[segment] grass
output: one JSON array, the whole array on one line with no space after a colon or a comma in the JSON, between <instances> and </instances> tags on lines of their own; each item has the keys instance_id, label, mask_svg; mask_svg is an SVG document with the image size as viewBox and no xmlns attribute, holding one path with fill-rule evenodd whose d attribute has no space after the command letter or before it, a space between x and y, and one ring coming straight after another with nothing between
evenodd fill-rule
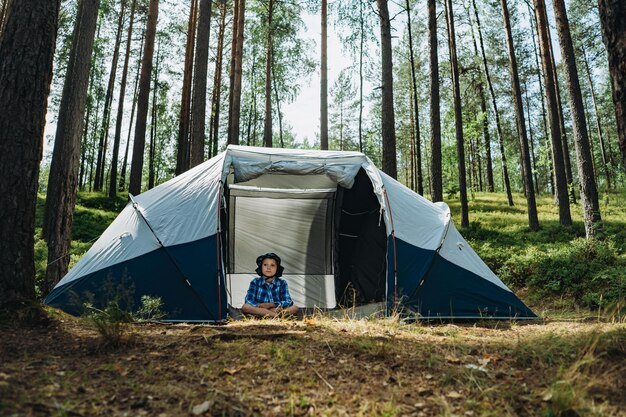
<instances>
[{"instance_id":1,"label":"grass","mask_svg":"<svg viewBox=\"0 0 626 417\"><path fill-rule=\"evenodd\" d=\"M522 295L526 302L551 315L564 310L597 309L601 307L608 309L618 305L623 307L626 296L626 194L605 194L602 208L603 228L596 240L586 241L580 203L571 205L573 226L561 226L558 221L558 209L550 195L539 195L536 200L541 229L537 232L529 231L524 195L514 194L515 207L508 207L504 194L475 193L469 204L470 216L470 227L460 231L479 255L504 282ZM460 204L458 200L448 201L456 223L460 223Z\"/></svg>"},{"instance_id":2,"label":"grass","mask_svg":"<svg viewBox=\"0 0 626 417\"><path fill-rule=\"evenodd\" d=\"M134 342L115 349L103 349L99 333L86 318L76 318L48 309L52 325L26 328L3 324L0 345L0 415L78 415L101 416L148 415L188 416L205 409L197 415L335 416L340 415L383 416L625 416L626 404L626 323L616 321L513 323L507 326L401 324L392 319L370 321L337 319L318 315L303 321L269 320L234 321L222 326L193 325L131 324Z\"/></svg>"}]
</instances>

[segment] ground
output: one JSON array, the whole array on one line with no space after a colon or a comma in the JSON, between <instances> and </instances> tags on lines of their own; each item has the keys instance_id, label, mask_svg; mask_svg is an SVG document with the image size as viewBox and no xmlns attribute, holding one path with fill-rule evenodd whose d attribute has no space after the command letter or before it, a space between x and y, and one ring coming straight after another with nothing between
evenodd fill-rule
<instances>
[{"instance_id":1,"label":"ground","mask_svg":"<svg viewBox=\"0 0 626 417\"><path fill-rule=\"evenodd\" d=\"M308 416L626 416L626 325L623 319L543 320L530 323L508 322L402 324L393 319L362 320L329 318L318 316L301 320L243 320L221 325L143 323L109 328L106 337L96 330L91 321L52 311L47 325L0 325L0 416Z\"/></svg>"}]
</instances>

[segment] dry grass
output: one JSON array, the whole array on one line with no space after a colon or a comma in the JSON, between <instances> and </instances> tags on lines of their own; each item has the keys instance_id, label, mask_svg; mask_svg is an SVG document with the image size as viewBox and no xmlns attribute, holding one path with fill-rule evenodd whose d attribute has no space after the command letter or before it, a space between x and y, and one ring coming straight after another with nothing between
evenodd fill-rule
<instances>
[{"instance_id":1,"label":"dry grass","mask_svg":"<svg viewBox=\"0 0 626 417\"><path fill-rule=\"evenodd\" d=\"M56 314L52 326L23 328L4 325L0 345L0 415L14 416L184 416L195 415L344 416L626 416L626 324L618 322L544 322L521 325L513 322L431 325L420 324L402 325L392 319L358 320L328 318L320 315L300 321L252 320L233 322L223 326L142 324L131 326L132 343L113 350L103 348L97 332L86 320Z\"/></svg>"}]
</instances>

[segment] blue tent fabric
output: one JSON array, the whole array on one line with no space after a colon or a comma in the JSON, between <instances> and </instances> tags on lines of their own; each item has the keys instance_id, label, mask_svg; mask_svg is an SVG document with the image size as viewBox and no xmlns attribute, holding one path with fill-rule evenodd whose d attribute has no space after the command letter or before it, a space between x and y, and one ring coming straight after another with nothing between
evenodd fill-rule
<instances>
[{"instance_id":1,"label":"blue tent fabric","mask_svg":"<svg viewBox=\"0 0 626 417\"><path fill-rule=\"evenodd\" d=\"M400 294L402 307L412 312L421 318L520 318L537 318L535 314L510 291L502 288L446 260L435 251L430 251L415 247L397 238L395 239L397 271L397 293ZM390 259L389 264L391 269L394 261ZM389 275L393 275L393 270L389 269ZM390 240L390 246L394 243Z\"/></svg>"},{"instance_id":2,"label":"blue tent fabric","mask_svg":"<svg viewBox=\"0 0 626 417\"><path fill-rule=\"evenodd\" d=\"M219 285L216 257L216 236L211 236L194 242L159 249L128 261L87 275L64 286L56 287L45 299L45 303L77 315L83 312L83 303L88 300L97 308L104 308L108 302L113 301L130 310L136 310L141 304L141 295L159 297L163 303L163 310L168 312L167 320L202 321L215 321L224 320L228 314L222 272ZM221 293L218 298L218 285ZM221 304L219 299L224 300Z\"/></svg>"}]
</instances>

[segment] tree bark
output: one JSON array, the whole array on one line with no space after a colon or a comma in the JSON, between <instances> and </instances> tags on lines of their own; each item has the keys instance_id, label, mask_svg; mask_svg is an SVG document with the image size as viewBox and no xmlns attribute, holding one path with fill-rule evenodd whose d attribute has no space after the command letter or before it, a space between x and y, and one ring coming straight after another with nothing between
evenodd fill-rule
<instances>
[{"instance_id":1,"label":"tree bark","mask_svg":"<svg viewBox=\"0 0 626 417\"><path fill-rule=\"evenodd\" d=\"M525 81L524 85L526 106L529 117L528 128L529 139L530 153L532 165L533 178L534 182L535 189L535 193L539 195L539 185L537 169L536 161L535 144L532 123L530 115L530 102L527 83Z\"/></svg>"},{"instance_id":2,"label":"tree bark","mask_svg":"<svg viewBox=\"0 0 626 417\"><path fill-rule=\"evenodd\" d=\"M320 106L320 148L323 150L327 150L329 145L328 140L328 81L327 58L327 0L321 0L321 63Z\"/></svg>"},{"instance_id":3,"label":"tree bark","mask_svg":"<svg viewBox=\"0 0 626 417\"><path fill-rule=\"evenodd\" d=\"M387 174L393 178L397 178L396 143L394 107L393 100L393 70L391 40L391 28L387 0L377 0L378 12L380 21L381 41L381 85L382 97L381 114L382 118L381 122L382 136L382 170Z\"/></svg>"},{"instance_id":4,"label":"tree bark","mask_svg":"<svg viewBox=\"0 0 626 417\"><path fill-rule=\"evenodd\" d=\"M564 69L569 95L570 108L577 160L578 173L581 187L581 196L586 237L593 238L601 224L601 216L599 208L598 196L588 135L587 126L575 57L564 0L553 0L553 4L560 46L564 64Z\"/></svg>"},{"instance_id":5,"label":"tree bark","mask_svg":"<svg viewBox=\"0 0 626 417\"><path fill-rule=\"evenodd\" d=\"M508 205L512 207L514 204L511 189L504 143L502 128L495 94L488 67L479 15L476 5L476 1L472 0L476 19L483 65L490 93L496 124L499 146L501 155L502 171L504 186L507 197Z\"/></svg>"},{"instance_id":6,"label":"tree bark","mask_svg":"<svg viewBox=\"0 0 626 417\"><path fill-rule=\"evenodd\" d=\"M522 173L525 186L529 226L531 230L535 231L539 230L539 224L536 205L532 174L530 154L526 129L525 118L523 108L520 81L514 47L507 3L507 0L501 0L502 11L506 35L508 53L509 57L509 66L512 83L512 90L519 138L522 163Z\"/></svg>"},{"instance_id":7,"label":"tree bark","mask_svg":"<svg viewBox=\"0 0 626 417\"><path fill-rule=\"evenodd\" d=\"M100 191L104 188L104 183L106 159L106 154L108 143L110 120L113 96L118 63L123 28L126 0L121 0L121 9L118 18L117 30L115 39L115 43L105 101L103 115L103 123L100 134L96 167L96 176L94 182L94 187L95 191Z\"/></svg>"},{"instance_id":8,"label":"tree bark","mask_svg":"<svg viewBox=\"0 0 626 417\"><path fill-rule=\"evenodd\" d=\"M359 50L359 119L358 123L359 145L359 151L364 153L363 138L363 90L364 76L363 72L364 62L364 38L365 34L364 30L364 19L363 2L366 0L359 0L359 19L360 27Z\"/></svg>"},{"instance_id":9,"label":"tree bark","mask_svg":"<svg viewBox=\"0 0 626 417\"><path fill-rule=\"evenodd\" d=\"M119 150L121 139L121 133L123 117L125 95L131 49L136 0L132 0L129 23L126 42L126 49L121 80L116 121L116 126L114 138L113 150L108 194L110 198L115 198L117 194L118 180L117 172L118 166Z\"/></svg>"},{"instance_id":10,"label":"tree bark","mask_svg":"<svg viewBox=\"0 0 626 417\"><path fill-rule=\"evenodd\" d=\"M626 3L622 0L598 0L598 5L600 17L603 40L606 47L608 56L608 64L611 81L612 97L615 108L617 127L617 131L622 160L622 166L626 171Z\"/></svg>"},{"instance_id":11,"label":"tree bark","mask_svg":"<svg viewBox=\"0 0 626 417\"><path fill-rule=\"evenodd\" d=\"M273 0L269 0L268 6L267 25L266 51L265 74L265 109L263 142L265 147L273 147L272 118L272 111L271 97L272 93L271 84L272 48L272 33L273 29L272 27L273 7L274 3Z\"/></svg>"},{"instance_id":12,"label":"tree bark","mask_svg":"<svg viewBox=\"0 0 626 417\"><path fill-rule=\"evenodd\" d=\"M8 7L11 0L4 0L0 8L0 38L1 40L4 29L5 23L7 19L8 11Z\"/></svg>"},{"instance_id":13,"label":"tree bark","mask_svg":"<svg viewBox=\"0 0 626 417\"><path fill-rule=\"evenodd\" d=\"M242 66L244 37L245 9L245 0L234 0L235 9L233 20L233 36L231 64L229 108L228 135L228 143L237 145L239 142L241 98Z\"/></svg>"},{"instance_id":14,"label":"tree bark","mask_svg":"<svg viewBox=\"0 0 626 417\"><path fill-rule=\"evenodd\" d=\"M586 54L584 49L582 49L582 59L585 66L587 81L589 85L592 102L594 109L597 133L600 146L603 168L607 182L607 186L609 190L612 189L611 178L610 159L610 153L608 159L605 145L603 132L600 120L600 115L598 109L596 95Z\"/></svg>"},{"instance_id":15,"label":"tree bark","mask_svg":"<svg viewBox=\"0 0 626 417\"><path fill-rule=\"evenodd\" d=\"M442 171L441 138L440 107L439 76L438 50L437 27L436 0L428 0L429 59L430 63L430 130L431 152L431 170L430 174L431 197L432 201L443 201Z\"/></svg>"},{"instance_id":16,"label":"tree bark","mask_svg":"<svg viewBox=\"0 0 626 417\"><path fill-rule=\"evenodd\" d=\"M545 95L541 72L541 64L540 64L537 44L535 38L535 33L537 28L536 21L533 17L534 15L531 4L527 2L528 12L529 12L532 35L533 48L536 67L536 73L539 85L540 95L541 99L542 117L544 135L546 143L546 149L551 149L550 138L548 131L548 125L545 101ZM555 181L551 155L548 151L548 160L549 180L550 190L553 195L555 195Z\"/></svg>"},{"instance_id":17,"label":"tree bark","mask_svg":"<svg viewBox=\"0 0 626 417\"><path fill-rule=\"evenodd\" d=\"M83 128L91 59L98 15L99 0L81 0L79 3L76 24L74 29L71 49L60 106L54 147L49 177L45 208L43 234L48 246L48 265L44 282L42 286L42 294L47 294L68 271L74 208L76 199L81 140Z\"/></svg>"},{"instance_id":18,"label":"tree bark","mask_svg":"<svg viewBox=\"0 0 626 417\"><path fill-rule=\"evenodd\" d=\"M146 31L144 51L142 61L137 108L137 117L135 125L135 136L133 146L133 155L131 165L131 171L129 188L129 192L134 195L140 194L141 189L145 143L145 138L149 103L150 85L150 80L152 71L155 39L158 14L158 0L150 0Z\"/></svg>"},{"instance_id":19,"label":"tree bark","mask_svg":"<svg viewBox=\"0 0 626 417\"><path fill-rule=\"evenodd\" d=\"M145 34L145 31L142 31L140 42L140 49L138 57L137 68L134 84L131 112L129 121L129 125L124 157L121 170L118 190L123 191L126 186L126 174L128 163L128 158L131 138L136 107L139 83L141 65L141 61L143 54L143 50Z\"/></svg>"},{"instance_id":20,"label":"tree bark","mask_svg":"<svg viewBox=\"0 0 626 417\"><path fill-rule=\"evenodd\" d=\"M218 42L215 65L212 97L211 112L210 134L212 147L210 150L210 157L217 155L219 132L220 106L221 98L222 68L225 27L226 9L226 2L221 0L219 4L220 16L220 22L218 36Z\"/></svg>"},{"instance_id":21,"label":"tree bark","mask_svg":"<svg viewBox=\"0 0 626 417\"><path fill-rule=\"evenodd\" d=\"M422 165L421 146L421 139L419 123L419 111L417 95L417 84L415 66L415 61L413 47L413 42L410 7L409 0L406 0L407 23L409 42L409 51L411 70L411 75L413 95L413 108L412 110L414 122L414 127L415 143L414 145L416 164L415 170L418 194L423 195L423 179L421 165Z\"/></svg>"},{"instance_id":22,"label":"tree bark","mask_svg":"<svg viewBox=\"0 0 626 417\"><path fill-rule=\"evenodd\" d=\"M283 128L282 115L280 105L280 99L279 95L278 86L275 75L272 78L273 88L276 104L276 114L278 119L279 137L279 143L281 148L284 148Z\"/></svg>"},{"instance_id":23,"label":"tree bark","mask_svg":"<svg viewBox=\"0 0 626 417\"><path fill-rule=\"evenodd\" d=\"M183 73L183 84L181 98L181 106L179 120L177 155L176 175L179 175L189 169L189 157L190 143L189 139L190 121L190 113L192 89L192 81L194 56L195 34L197 11L197 0L191 0L190 10L188 23L185 56L185 61Z\"/></svg>"},{"instance_id":24,"label":"tree bark","mask_svg":"<svg viewBox=\"0 0 626 417\"><path fill-rule=\"evenodd\" d=\"M484 88L484 82L481 76L477 87L480 101L481 115L481 122L482 126L485 150L485 156L487 187L486 186L487 192L494 192L494 186L490 138L488 117L485 93ZM473 25L470 26L475 56L480 59L475 35ZM471 23L472 16L469 7L467 9L468 19ZM481 180L481 192L482 190L482 169L479 167L479 177ZM480 154L477 149L477 154L480 155Z\"/></svg>"},{"instance_id":25,"label":"tree bark","mask_svg":"<svg viewBox=\"0 0 626 417\"><path fill-rule=\"evenodd\" d=\"M446 16L448 31L448 38L451 63L454 103L455 123L456 143L459 177L459 185L461 208L461 227L465 228L469 227L469 211L467 195L466 168L463 130L462 111L460 86L457 53L456 46L453 9L451 0L446 0Z\"/></svg>"},{"instance_id":26,"label":"tree bark","mask_svg":"<svg viewBox=\"0 0 626 417\"><path fill-rule=\"evenodd\" d=\"M0 255L0 306L14 305L22 301L35 299L35 275L34 254L35 212L39 175L39 167L42 156L47 101L52 77L53 58L57 33L60 0L51 1L21 0L13 4L11 13L6 19L0 39L0 195L0 234L5 242Z\"/></svg>"},{"instance_id":27,"label":"tree bark","mask_svg":"<svg viewBox=\"0 0 626 417\"><path fill-rule=\"evenodd\" d=\"M201 163L204 159L205 136L206 122L206 106L207 78L209 47L210 33L210 26L212 7L212 0L200 0L200 6L198 23L197 28L195 61L193 93L192 127L190 148L190 167L193 167Z\"/></svg>"},{"instance_id":28,"label":"tree bark","mask_svg":"<svg viewBox=\"0 0 626 417\"><path fill-rule=\"evenodd\" d=\"M156 181L155 163L156 155L156 149L158 138L158 80L160 60L160 39L157 43L157 47L155 63L153 73L152 104L151 115L150 132L149 155L148 184L148 189L154 188Z\"/></svg>"},{"instance_id":29,"label":"tree bark","mask_svg":"<svg viewBox=\"0 0 626 417\"><path fill-rule=\"evenodd\" d=\"M547 28L547 21L544 0L534 0L535 12L543 71L544 82L548 111L552 149L552 158L554 166L555 190L555 195L559 209L559 220L561 225L571 225L572 223L568 195L568 190L564 164L563 156L556 96L553 66L553 62L550 55L549 46L550 39Z\"/></svg>"}]
</instances>

